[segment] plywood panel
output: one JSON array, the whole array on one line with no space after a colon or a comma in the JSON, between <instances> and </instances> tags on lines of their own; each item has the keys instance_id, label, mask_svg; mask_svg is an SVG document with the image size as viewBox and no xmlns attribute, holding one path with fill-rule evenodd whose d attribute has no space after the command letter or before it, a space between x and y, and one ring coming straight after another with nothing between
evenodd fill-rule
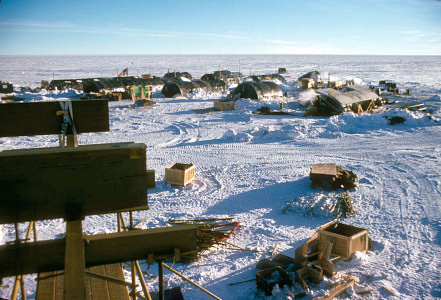
<instances>
[{"instance_id":1,"label":"plywood panel","mask_svg":"<svg viewBox=\"0 0 441 300\"><path fill-rule=\"evenodd\" d=\"M0 224L57 218L63 218L70 220L81 218L87 215L110 213L123 209L146 205L147 199L146 144L121 144L81 146L77 148L56 148L17 150L11 150L0 152L0 189L2 193L0 200Z\"/></svg>"},{"instance_id":2,"label":"plywood panel","mask_svg":"<svg viewBox=\"0 0 441 300\"><path fill-rule=\"evenodd\" d=\"M26 103L12 103L0 104L0 137L40 135L56 134L60 133L63 116L61 115L57 116L57 111L61 111L61 106L59 102L30 102ZM86 101L72 101L72 107L74 122L77 133L94 132L101 132L110 131L109 122L108 101L104 100L88 100Z\"/></svg>"}]
</instances>

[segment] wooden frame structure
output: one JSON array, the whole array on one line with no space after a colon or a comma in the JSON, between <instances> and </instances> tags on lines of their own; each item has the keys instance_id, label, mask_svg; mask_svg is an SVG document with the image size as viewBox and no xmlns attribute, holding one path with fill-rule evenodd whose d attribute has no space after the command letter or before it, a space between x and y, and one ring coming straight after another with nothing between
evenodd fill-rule
<instances>
[{"instance_id":1,"label":"wooden frame structure","mask_svg":"<svg viewBox=\"0 0 441 300\"><path fill-rule=\"evenodd\" d=\"M0 246L0 277L17 276L11 298L16 300L20 285L22 299L26 299L23 274L38 273L37 297L59 299L90 299L91 293L104 299L128 299L129 294L134 300L138 298L151 300L138 259L146 259L149 264L158 263L159 279L159 299L164 300L163 266L216 299L220 299L165 264L164 259L179 261L182 256L189 255L193 256L198 252L197 239L197 227L191 225L141 230L134 230L133 215L134 210L147 209L147 187L154 185L154 173L146 170L146 148L144 144L126 143L78 146L76 134L80 132L108 131L108 108L104 110L103 103L107 106L106 100L89 101L67 103L33 103L31 108L41 114L36 116L27 105L11 106L0 105L0 136L28 135L60 133L60 148L13 150L0 152L0 184L7 192L0 202L0 209L9 213L0 215L0 223L15 223L16 239L14 244ZM83 237L82 220L88 214L117 213L118 233ZM37 242L36 220L60 217L66 219L66 237L62 239ZM97 104L105 113L93 127L75 127L73 120L82 120L74 108L81 107L85 115L92 116ZM131 283L125 282L119 262L130 261ZM19 236L18 222L30 221L24 244ZM10 123L18 121L22 110L32 121L17 129ZM136 291L136 275L138 275L144 295ZM38 127L38 122L46 122L46 118L51 120L44 130ZM83 177L93 176L94 183L90 184ZM129 224L127 227L124 217L126 211L129 215ZM32 229L34 233L34 242L28 243ZM28 192L34 188L39 189L36 195ZM2 120L9 113L14 115ZM130 294L126 288L131 287Z\"/></svg>"}]
</instances>

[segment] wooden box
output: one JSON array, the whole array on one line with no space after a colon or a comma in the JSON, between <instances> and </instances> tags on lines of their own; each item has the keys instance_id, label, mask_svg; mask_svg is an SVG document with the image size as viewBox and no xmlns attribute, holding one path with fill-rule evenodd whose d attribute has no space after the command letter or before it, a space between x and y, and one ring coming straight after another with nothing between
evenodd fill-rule
<instances>
[{"instance_id":1,"label":"wooden box","mask_svg":"<svg viewBox=\"0 0 441 300\"><path fill-rule=\"evenodd\" d=\"M53 148L10 150L0 152L0 189L2 193L0 200L0 224L58 218L69 220L82 218L87 215L110 213L123 209L147 205L147 195L146 144L121 143L117 144L90 145L73 148Z\"/></svg>"},{"instance_id":2,"label":"wooden box","mask_svg":"<svg viewBox=\"0 0 441 300\"><path fill-rule=\"evenodd\" d=\"M293 277L286 271L280 267L276 267L256 272L256 284L257 288L264 291L266 296L270 296L275 285L277 284L282 289L284 285L292 286Z\"/></svg>"},{"instance_id":3,"label":"wooden box","mask_svg":"<svg viewBox=\"0 0 441 300\"><path fill-rule=\"evenodd\" d=\"M215 101L214 102L214 109L217 110L221 111L234 110L235 108L235 101L233 100L217 100Z\"/></svg>"},{"instance_id":4,"label":"wooden box","mask_svg":"<svg viewBox=\"0 0 441 300\"><path fill-rule=\"evenodd\" d=\"M319 248L323 250L326 241L331 242L333 245L331 253L332 255L350 258L354 252L358 251L362 252L366 252L368 249L368 230L361 228L337 222L338 223L333 223L326 227L322 228L318 230L319 238Z\"/></svg>"},{"instance_id":5,"label":"wooden box","mask_svg":"<svg viewBox=\"0 0 441 300\"><path fill-rule=\"evenodd\" d=\"M165 182L170 184L184 186L191 182L194 179L195 175L195 167L193 164L189 164L175 163L165 168Z\"/></svg>"}]
</instances>

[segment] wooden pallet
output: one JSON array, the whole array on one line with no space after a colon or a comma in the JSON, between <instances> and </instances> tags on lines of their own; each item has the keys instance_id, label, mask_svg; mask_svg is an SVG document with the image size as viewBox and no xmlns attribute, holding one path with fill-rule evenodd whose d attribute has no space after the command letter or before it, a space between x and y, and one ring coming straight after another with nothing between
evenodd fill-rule
<instances>
[{"instance_id":1,"label":"wooden pallet","mask_svg":"<svg viewBox=\"0 0 441 300\"><path fill-rule=\"evenodd\" d=\"M92 299L108 300L115 299L130 299L128 289L126 285L108 281L94 276L86 276L86 295L85 299L89 300ZM36 296L36 300L43 300L50 299L55 300L64 300L64 278L63 271L57 271L53 272L38 273L38 280ZM105 265L91 267L88 271L92 273L109 277L121 281L125 281L122 267L120 263Z\"/></svg>"}]
</instances>

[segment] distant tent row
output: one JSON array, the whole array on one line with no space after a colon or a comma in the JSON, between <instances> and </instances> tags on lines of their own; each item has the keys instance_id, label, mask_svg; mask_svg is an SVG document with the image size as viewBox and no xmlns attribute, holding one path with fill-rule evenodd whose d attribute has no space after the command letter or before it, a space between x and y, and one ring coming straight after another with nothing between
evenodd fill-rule
<instances>
[{"instance_id":1,"label":"distant tent row","mask_svg":"<svg viewBox=\"0 0 441 300\"><path fill-rule=\"evenodd\" d=\"M206 92L222 92L228 90L226 83L221 80L212 79L214 80L208 80L186 81L170 81L165 84L162 90L162 94L167 98L171 98L177 95L184 96L190 93L194 90L199 88Z\"/></svg>"},{"instance_id":2,"label":"distant tent row","mask_svg":"<svg viewBox=\"0 0 441 300\"><path fill-rule=\"evenodd\" d=\"M116 77L94 78L81 79L59 80L52 80L49 85L49 89L56 89L60 90L69 89L81 90L86 93L107 91L115 89L121 88L125 89L127 86L140 85L144 86L149 85L164 85L164 81L160 77L147 78L147 79L130 76L125 77Z\"/></svg>"},{"instance_id":3,"label":"distant tent row","mask_svg":"<svg viewBox=\"0 0 441 300\"><path fill-rule=\"evenodd\" d=\"M241 98L257 99L265 97L282 97L283 93L279 86L273 82L269 81L265 82L259 82L252 81L248 82L244 82L237 86L233 92L233 95L237 95Z\"/></svg>"}]
</instances>

